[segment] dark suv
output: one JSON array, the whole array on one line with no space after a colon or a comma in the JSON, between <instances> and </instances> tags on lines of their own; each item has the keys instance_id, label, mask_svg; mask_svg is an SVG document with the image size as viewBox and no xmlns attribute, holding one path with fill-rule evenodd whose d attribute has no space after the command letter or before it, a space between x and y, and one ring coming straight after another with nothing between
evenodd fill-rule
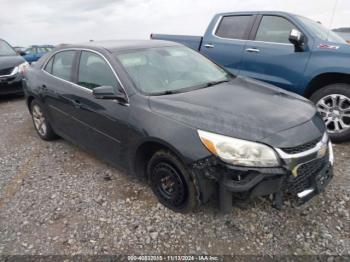
<instances>
[{"instance_id":1,"label":"dark suv","mask_svg":"<svg viewBox=\"0 0 350 262\"><path fill-rule=\"evenodd\" d=\"M16 52L6 41L0 39L0 95L8 94L23 93L22 84L22 80L21 71L25 70L28 66L28 63L20 56Z\"/></svg>"},{"instance_id":2,"label":"dark suv","mask_svg":"<svg viewBox=\"0 0 350 262\"><path fill-rule=\"evenodd\" d=\"M25 78L25 92L29 109L39 136L45 140L54 139L58 135L94 153L111 164L124 168L129 172L148 179L153 191L161 203L175 211L186 212L205 202L219 193L221 210L230 211L233 197L246 198L250 196L273 195L275 206L281 207L284 194L293 194L303 202L323 190L332 177L333 156L325 125L312 103L302 97L258 81L233 75L193 50L179 44L162 41L108 41L61 47L44 57L29 70Z\"/></svg>"}]
</instances>

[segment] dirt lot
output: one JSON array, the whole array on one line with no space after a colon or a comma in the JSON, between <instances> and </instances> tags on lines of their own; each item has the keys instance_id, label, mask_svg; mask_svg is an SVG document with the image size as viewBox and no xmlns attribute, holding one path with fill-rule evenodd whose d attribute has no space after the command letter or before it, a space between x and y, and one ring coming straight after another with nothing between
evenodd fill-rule
<instances>
[{"instance_id":1,"label":"dirt lot","mask_svg":"<svg viewBox=\"0 0 350 262\"><path fill-rule=\"evenodd\" d=\"M115 169L63 140L52 142L45 142L39 139L35 132L22 98L1 98L0 104L0 254L178 254L265 254L269 255L292 254L350 254L350 144L335 145L335 156L336 162L335 177L325 193L318 196L304 206L295 208L288 205L281 211L274 210L264 199L253 200L244 206L234 208L231 214L223 216L219 214L213 203L202 207L198 212L187 215L176 214L164 208L159 204L146 184Z\"/></svg>"}]
</instances>

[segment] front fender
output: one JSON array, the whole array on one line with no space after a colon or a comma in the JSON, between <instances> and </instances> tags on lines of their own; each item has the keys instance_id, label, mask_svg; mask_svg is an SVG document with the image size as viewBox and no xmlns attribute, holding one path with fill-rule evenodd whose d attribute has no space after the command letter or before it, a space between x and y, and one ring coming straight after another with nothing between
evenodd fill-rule
<instances>
[{"instance_id":1,"label":"front fender","mask_svg":"<svg viewBox=\"0 0 350 262\"><path fill-rule=\"evenodd\" d=\"M349 74L350 77L350 47L340 47L337 49L321 49L316 47L311 56L305 72L304 86L307 87L311 80L320 75L328 73L332 73ZM343 49L349 49L349 51Z\"/></svg>"}]
</instances>

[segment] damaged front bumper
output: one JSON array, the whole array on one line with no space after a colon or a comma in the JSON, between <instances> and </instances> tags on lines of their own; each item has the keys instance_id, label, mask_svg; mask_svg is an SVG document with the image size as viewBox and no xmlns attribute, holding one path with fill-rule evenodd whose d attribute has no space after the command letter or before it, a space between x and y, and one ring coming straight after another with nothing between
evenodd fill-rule
<instances>
[{"instance_id":1,"label":"damaged front bumper","mask_svg":"<svg viewBox=\"0 0 350 262\"><path fill-rule=\"evenodd\" d=\"M253 168L232 166L225 164L218 159L212 158L197 162L193 167L195 173L197 178L202 202L207 200L216 192L218 192L220 208L221 212L226 213L230 211L232 207L234 197L244 199L254 196L260 196L273 195L273 205L277 208L283 207L283 198L286 193L295 196L299 204L302 204L309 200L316 195L323 191L333 177L333 152L331 143L328 141L328 137L324 136L313 148L299 153L288 154L281 149L276 149L284 165L276 168Z\"/></svg>"}]
</instances>

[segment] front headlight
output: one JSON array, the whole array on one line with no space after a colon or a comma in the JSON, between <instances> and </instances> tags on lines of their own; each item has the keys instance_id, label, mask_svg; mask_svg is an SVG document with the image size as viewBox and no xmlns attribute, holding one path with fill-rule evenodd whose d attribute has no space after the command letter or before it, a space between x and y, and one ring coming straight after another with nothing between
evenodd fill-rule
<instances>
[{"instance_id":1,"label":"front headlight","mask_svg":"<svg viewBox=\"0 0 350 262\"><path fill-rule=\"evenodd\" d=\"M274 167L279 166L279 161L277 156L274 150L266 145L254 142L239 139L225 136L204 131L198 129L198 134L202 142L209 151L215 155L225 162L230 164L239 166L262 167Z\"/></svg>"},{"instance_id":2,"label":"front headlight","mask_svg":"<svg viewBox=\"0 0 350 262\"><path fill-rule=\"evenodd\" d=\"M19 65L18 66L18 72L22 74L23 75L24 75L30 66L28 62L25 62Z\"/></svg>"}]
</instances>

